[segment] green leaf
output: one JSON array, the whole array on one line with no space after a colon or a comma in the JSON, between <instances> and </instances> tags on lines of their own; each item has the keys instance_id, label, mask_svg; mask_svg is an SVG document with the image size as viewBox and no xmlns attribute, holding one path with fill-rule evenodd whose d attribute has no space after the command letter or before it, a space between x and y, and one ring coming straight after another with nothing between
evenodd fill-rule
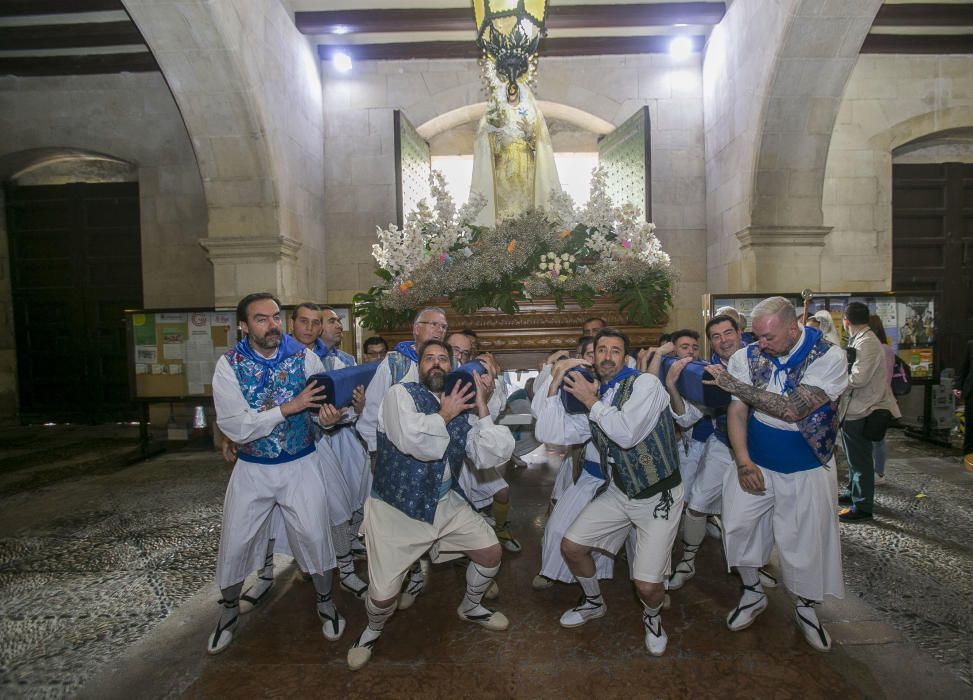
<instances>
[{"instance_id":1,"label":"green leaf","mask_svg":"<svg viewBox=\"0 0 973 700\"><path fill-rule=\"evenodd\" d=\"M393 279L393 275L388 271L382 268L377 268L374 270L374 274L387 282L391 282Z\"/></svg>"}]
</instances>

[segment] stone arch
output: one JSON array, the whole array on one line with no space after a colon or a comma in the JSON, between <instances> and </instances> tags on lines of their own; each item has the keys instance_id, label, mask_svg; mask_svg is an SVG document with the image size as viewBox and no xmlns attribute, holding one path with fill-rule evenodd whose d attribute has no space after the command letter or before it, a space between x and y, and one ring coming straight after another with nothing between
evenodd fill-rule
<instances>
[{"instance_id":1,"label":"stone arch","mask_svg":"<svg viewBox=\"0 0 973 700\"><path fill-rule=\"evenodd\" d=\"M201 173L209 214L209 233L210 237L259 235L277 227L277 198L267 141L242 63L244 46L232 32L240 26L222 6L227 3L196 0L180 3L158 2L151 0L123 0L125 7L145 39L160 67L189 132Z\"/></svg>"},{"instance_id":2,"label":"stone arch","mask_svg":"<svg viewBox=\"0 0 973 700\"><path fill-rule=\"evenodd\" d=\"M43 147L8 153L0 156L0 182L17 178L38 167L42 167L64 161L85 160L96 160L120 164L136 169L137 164L128 160L104 153L78 148L71 148Z\"/></svg>"},{"instance_id":3,"label":"stone arch","mask_svg":"<svg viewBox=\"0 0 973 700\"><path fill-rule=\"evenodd\" d=\"M973 106L956 106L945 110L933 111L911 117L896 124L869 139L869 147L888 150L890 154L897 149L917 141L935 138L946 132L973 127Z\"/></svg>"},{"instance_id":4,"label":"stone arch","mask_svg":"<svg viewBox=\"0 0 973 700\"><path fill-rule=\"evenodd\" d=\"M320 65L309 42L296 28L287 9L280 2L253 2L249 0L188 0L179 3L154 0L123 0L160 66L181 113L193 143L205 187L209 237L199 240L213 265L216 304L228 306L253 289L272 289L285 301L325 297L324 210L324 122Z\"/></svg>"},{"instance_id":5,"label":"stone arch","mask_svg":"<svg viewBox=\"0 0 973 700\"><path fill-rule=\"evenodd\" d=\"M822 204L825 170L831 137L845 87L857 62L861 46L883 0L854 0L822 6L819 0L798 0L788 21L774 61L774 69L758 123L760 131L754 160L751 211L751 227L797 228L805 231L822 225Z\"/></svg>"}]
</instances>

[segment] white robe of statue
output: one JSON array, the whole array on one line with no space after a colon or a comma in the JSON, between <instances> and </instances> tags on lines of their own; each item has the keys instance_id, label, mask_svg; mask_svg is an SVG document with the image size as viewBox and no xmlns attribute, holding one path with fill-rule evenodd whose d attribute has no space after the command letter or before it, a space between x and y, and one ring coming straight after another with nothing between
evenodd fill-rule
<instances>
[{"instance_id":1,"label":"white robe of statue","mask_svg":"<svg viewBox=\"0 0 973 700\"><path fill-rule=\"evenodd\" d=\"M471 191L486 197L486 204L474 222L481 226L494 226L498 221L515 217L532 208L545 208L552 191L561 191L555 163L553 149L547 125L530 90L524 82L518 82L518 92L509 100L506 85L493 74L489 76L492 88L486 114L480 119L474 143L474 161Z\"/></svg>"}]
</instances>

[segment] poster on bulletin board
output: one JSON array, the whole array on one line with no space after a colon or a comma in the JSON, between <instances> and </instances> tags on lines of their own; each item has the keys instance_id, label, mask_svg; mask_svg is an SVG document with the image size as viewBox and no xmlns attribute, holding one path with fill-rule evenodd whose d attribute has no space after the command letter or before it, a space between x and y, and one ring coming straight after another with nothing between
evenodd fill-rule
<instances>
[{"instance_id":1,"label":"poster on bulletin board","mask_svg":"<svg viewBox=\"0 0 973 700\"><path fill-rule=\"evenodd\" d=\"M217 359L238 341L234 312L209 309L172 311L139 310L125 312L128 330L132 393L134 399L156 399L163 400L212 395L212 378Z\"/></svg>"},{"instance_id":2,"label":"poster on bulletin board","mask_svg":"<svg viewBox=\"0 0 973 700\"><path fill-rule=\"evenodd\" d=\"M935 324L935 304L932 295L883 293L822 293L811 294L808 305L808 314L826 310L830 315L843 346L848 341L842 322L843 311L849 302L858 301L867 304L872 315L880 321L892 350L910 367L912 380L917 383L930 383L936 377ZM704 295L704 315L710 319L720 307L732 306L740 312L748 328L752 329L750 316L755 305L764 299L778 294L767 293L758 295L730 294ZM799 293L779 293L792 302L800 315L804 302Z\"/></svg>"}]
</instances>

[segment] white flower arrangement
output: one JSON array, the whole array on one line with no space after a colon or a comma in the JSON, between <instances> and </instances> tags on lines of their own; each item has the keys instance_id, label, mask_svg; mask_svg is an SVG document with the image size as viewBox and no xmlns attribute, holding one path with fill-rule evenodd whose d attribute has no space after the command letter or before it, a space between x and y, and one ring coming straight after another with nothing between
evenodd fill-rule
<instances>
[{"instance_id":1,"label":"white flower arrangement","mask_svg":"<svg viewBox=\"0 0 973 700\"><path fill-rule=\"evenodd\" d=\"M645 326L660 320L671 301L670 257L663 251L652 223L646 221L640 208L632 204L614 205L607 192L605 171L598 169L593 172L591 196L584 208L578 210L568 194L553 191L545 211L531 211L487 229L472 224L486 200L475 193L458 211L447 191L442 174L434 170L430 182L433 207L423 200L406 218L402 231L393 225L378 231L378 242L372 249L383 284L356 296L357 312L366 325L377 330L404 321L415 308L437 298L448 297L459 311L470 312L487 305L512 313L517 309L517 299L552 295L560 308L565 294L588 306L597 295L613 294L623 310Z\"/></svg>"}]
</instances>

